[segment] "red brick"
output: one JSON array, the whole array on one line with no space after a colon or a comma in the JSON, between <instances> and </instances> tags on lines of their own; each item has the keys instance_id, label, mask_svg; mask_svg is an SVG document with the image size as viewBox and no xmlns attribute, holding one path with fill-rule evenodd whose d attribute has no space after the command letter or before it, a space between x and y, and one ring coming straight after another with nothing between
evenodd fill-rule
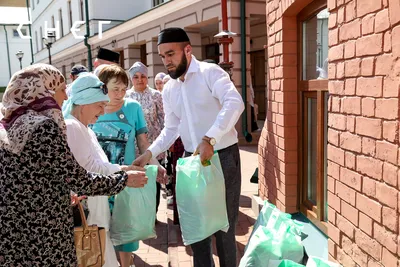
<instances>
[{"instance_id":1,"label":"red brick","mask_svg":"<svg viewBox=\"0 0 400 267\"><path fill-rule=\"evenodd\" d=\"M356 229L355 234L355 240L357 245L367 253L379 261L381 259L381 255L382 247L377 241L372 239L361 231Z\"/></svg>"},{"instance_id":2,"label":"red brick","mask_svg":"<svg viewBox=\"0 0 400 267\"><path fill-rule=\"evenodd\" d=\"M356 193L354 190L340 182L337 181L336 184L336 192L339 197L343 200L354 206L356 205Z\"/></svg>"},{"instance_id":3,"label":"red brick","mask_svg":"<svg viewBox=\"0 0 400 267\"><path fill-rule=\"evenodd\" d=\"M362 115L368 117L374 117L375 115L375 99L373 98L363 98L362 101Z\"/></svg>"},{"instance_id":4,"label":"red brick","mask_svg":"<svg viewBox=\"0 0 400 267\"><path fill-rule=\"evenodd\" d=\"M384 206L382 212L383 225L385 226L394 233L398 233L398 228L399 224L398 223L399 217L397 214L396 210L389 208ZM342 203L342 207L343 209L343 205Z\"/></svg>"},{"instance_id":5,"label":"red brick","mask_svg":"<svg viewBox=\"0 0 400 267\"><path fill-rule=\"evenodd\" d=\"M342 99L341 113L359 115L361 114L361 98L359 97L346 97Z\"/></svg>"},{"instance_id":6,"label":"red brick","mask_svg":"<svg viewBox=\"0 0 400 267\"><path fill-rule=\"evenodd\" d=\"M356 209L352 206L343 201L341 203L341 214L349 221L356 226L358 226L358 210Z\"/></svg>"},{"instance_id":7,"label":"red brick","mask_svg":"<svg viewBox=\"0 0 400 267\"><path fill-rule=\"evenodd\" d=\"M382 205L380 203L373 200L368 197L363 195L359 193L356 193L356 208L372 217L375 221L380 222L381 220L382 215L381 213L382 209Z\"/></svg>"},{"instance_id":8,"label":"red brick","mask_svg":"<svg viewBox=\"0 0 400 267\"><path fill-rule=\"evenodd\" d=\"M343 62L339 62L336 67L336 75L337 79L343 79L345 76L345 63Z\"/></svg>"},{"instance_id":9,"label":"red brick","mask_svg":"<svg viewBox=\"0 0 400 267\"><path fill-rule=\"evenodd\" d=\"M339 146L339 132L329 128L328 131L328 142L333 145L338 146Z\"/></svg>"},{"instance_id":10,"label":"red brick","mask_svg":"<svg viewBox=\"0 0 400 267\"><path fill-rule=\"evenodd\" d=\"M331 29L337 26L337 13L332 13L329 15L328 22L328 28Z\"/></svg>"},{"instance_id":11,"label":"red brick","mask_svg":"<svg viewBox=\"0 0 400 267\"><path fill-rule=\"evenodd\" d=\"M332 177L339 180L340 176L340 165L337 164L331 161L328 161L328 163L327 174Z\"/></svg>"},{"instance_id":12,"label":"red brick","mask_svg":"<svg viewBox=\"0 0 400 267\"><path fill-rule=\"evenodd\" d=\"M374 157L376 153L376 141L374 139L363 137L362 142L362 153L366 155L368 155Z\"/></svg>"},{"instance_id":13,"label":"red brick","mask_svg":"<svg viewBox=\"0 0 400 267\"><path fill-rule=\"evenodd\" d=\"M382 123L380 119L376 119L360 117L356 117L356 132L359 134L379 139L382 137Z\"/></svg>"},{"instance_id":14,"label":"red brick","mask_svg":"<svg viewBox=\"0 0 400 267\"><path fill-rule=\"evenodd\" d=\"M374 260L373 258L369 258L368 263L368 267L384 267L381 263Z\"/></svg>"},{"instance_id":15,"label":"red brick","mask_svg":"<svg viewBox=\"0 0 400 267\"><path fill-rule=\"evenodd\" d=\"M370 58L365 58L362 60L361 67L361 72L362 76L372 76L374 73L374 58L372 57L368 57Z\"/></svg>"},{"instance_id":16,"label":"red brick","mask_svg":"<svg viewBox=\"0 0 400 267\"><path fill-rule=\"evenodd\" d=\"M346 79L345 82L345 95L351 96L349 95L355 95L356 87L356 79Z\"/></svg>"},{"instance_id":17,"label":"red brick","mask_svg":"<svg viewBox=\"0 0 400 267\"><path fill-rule=\"evenodd\" d=\"M361 212L359 212L359 228L371 237L372 237L373 233L373 220L369 217L368 216Z\"/></svg>"},{"instance_id":18,"label":"red brick","mask_svg":"<svg viewBox=\"0 0 400 267\"><path fill-rule=\"evenodd\" d=\"M336 256L336 245L332 240L328 239L328 250L329 254L334 256L335 258Z\"/></svg>"},{"instance_id":19,"label":"red brick","mask_svg":"<svg viewBox=\"0 0 400 267\"><path fill-rule=\"evenodd\" d=\"M328 176L327 179L327 188L330 192L335 193L335 183L337 178L333 178L330 176Z\"/></svg>"},{"instance_id":20,"label":"red brick","mask_svg":"<svg viewBox=\"0 0 400 267\"><path fill-rule=\"evenodd\" d=\"M383 6L384 8L388 8L388 0L383 0Z\"/></svg>"},{"instance_id":21,"label":"red brick","mask_svg":"<svg viewBox=\"0 0 400 267\"><path fill-rule=\"evenodd\" d=\"M383 167L383 180L388 184L394 187L398 186L397 185L398 175L398 166L396 166L386 162L384 162Z\"/></svg>"},{"instance_id":22,"label":"red brick","mask_svg":"<svg viewBox=\"0 0 400 267\"><path fill-rule=\"evenodd\" d=\"M330 48L328 52L328 57L330 62L338 60L343 59L344 53L344 47L342 44Z\"/></svg>"},{"instance_id":23,"label":"red brick","mask_svg":"<svg viewBox=\"0 0 400 267\"><path fill-rule=\"evenodd\" d=\"M388 231L383 227L377 223L375 221L374 226L374 239L377 241L393 253L397 253L397 236L394 234Z\"/></svg>"},{"instance_id":24,"label":"red brick","mask_svg":"<svg viewBox=\"0 0 400 267\"><path fill-rule=\"evenodd\" d=\"M391 51L392 46L391 41L391 33L392 32L388 31L384 33L384 52L386 52L386 53Z\"/></svg>"},{"instance_id":25,"label":"red brick","mask_svg":"<svg viewBox=\"0 0 400 267\"><path fill-rule=\"evenodd\" d=\"M392 266L394 267L398 266L398 262L396 261L399 259L385 248L383 248L382 255L382 262L384 266Z\"/></svg>"},{"instance_id":26,"label":"red brick","mask_svg":"<svg viewBox=\"0 0 400 267\"><path fill-rule=\"evenodd\" d=\"M387 140L392 143L398 140L398 131L399 125L397 121L384 121L383 124L383 138Z\"/></svg>"},{"instance_id":27,"label":"red brick","mask_svg":"<svg viewBox=\"0 0 400 267\"><path fill-rule=\"evenodd\" d=\"M397 195L398 191L394 188L387 185L383 183L377 183L376 188L376 198L379 199L380 202L394 209L397 209L398 200L397 199Z\"/></svg>"},{"instance_id":28,"label":"red brick","mask_svg":"<svg viewBox=\"0 0 400 267\"><path fill-rule=\"evenodd\" d=\"M345 59L352 58L355 56L355 51L356 45L355 47L356 41L348 41L344 43L344 55Z\"/></svg>"},{"instance_id":29,"label":"red brick","mask_svg":"<svg viewBox=\"0 0 400 267\"><path fill-rule=\"evenodd\" d=\"M368 255L361 250L356 244L353 244L353 260L360 266L367 266L367 262L368 262L369 255Z\"/></svg>"},{"instance_id":30,"label":"red brick","mask_svg":"<svg viewBox=\"0 0 400 267\"><path fill-rule=\"evenodd\" d=\"M383 97L398 97L399 91L399 81L398 77L392 78L394 77L386 77L384 78Z\"/></svg>"},{"instance_id":31,"label":"red brick","mask_svg":"<svg viewBox=\"0 0 400 267\"><path fill-rule=\"evenodd\" d=\"M336 223L336 211L329 206L328 207L328 221L334 224Z\"/></svg>"},{"instance_id":32,"label":"red brick","mask_svg":"<svg viewBox=\"0 0 400 267\"><path fill-rule=\"evenodd\" d=\"M389 18L389 14L388 9L384 9L377 13L376 12L375 21L375 33L378 33L386 30L390 27Z\"/></svg>"},{"instance_id":33,"label":"red brick","mask_svg":"<svg viewBox=\"0 0 400 267\"><path fill-rule=\"evenodd\" d=\"M345 76L348 77L357 77L360 75L361 67L361 60L359 59L355 59L351 60L347 60L345 63Z\"/></svg>"},{"instance_id":34,"label":"red brick","mask_svg":"<svg viewBox=\"0 0 400 267\"><path fill-rule=\"evenodd\" d=\"M358 96L362 96L381 97L382 95L383 77L375 76L376 77L367 78L361 77L357 79L357 94Z\"/></svg>"},{"instance_id":35,"label":"red brick","mask_svg":"<svg viewBox=\"0 0 400 267\"><path fill-rule=\"evenodd\" d=\"M369 13L373 13L381 9L382 7L382 2L380 1L357 1L357 16L360 17L361 17Z\"/></svg>"},{"instance_id":36,"label":"red brick","mask_svg":"<svg viewBox=\"0 0 400 267\"><path fill-rule=\"evenodd\" d=\"M338 113L340 112L341 100L340 98L335 96L332 96L330 97L332 102L331 105L331 111L334 112Z\"/></svg>"},{"instance_id":37,"label":"red brick","mask_svg":"<svg viewBox=\"0 0 400 267\"><path fill-rule=\"evenodd\" d=\"M329 223L328 224L328 235L330 239L338 245L342 244L341 243L341 237L339 229L334 226L333 224Z\"/></svg>"},{"instance_id":38,"label":"red brick","mask_svg":"<svg viewBox=\"0 0 400 267\"><path fill-rule=\"evenodd\" d=\"M338 28L330 30L329 29L329 33L328 40L329 40L328 44L330 47L333 46L337 45L339 43L338 34Z\"/></svg>"},{"instance_id":39,"label":"red brick","mask_svg":"<svg viewBox=\"0 0 400 267\"><path fill-rule=\"evenodd\" d=\"M390 22L392 26L400 22L400 2L397 0L389 0L389 16Z\"/></svg>"},{"instance_id":40,"label":"red brick","mask_svg":"<svg viewBox=\"0 0 400 267\"><path fill-rule=\"evenodd\" d=\"M334 209L336 211L340 213L340 198L336 196L330 192L328 190L328 205Z\"/></svg>"},{"instance_id":41,"label":"red brick","mask_svg":"<svg viewBox=\"0 0 400 267\"><path fill-rule=\"evenodd\" d=\"M380 118L391 119L397 119L398 117L398 108L399 110L398 98L393 98L389 99L377 99L376 102L376 109L375 116Z\"/></svg>"},{"instance_id":42,"label":"red brick","mask_svg":"<svg viewBox=\"0 0 400 267\"><path fill-rule=\"evenodd\" d=\"M343 265L341 266L352 267L356 267L356 263L354 262L352 258L339 248L337 250L337 260Z\"/></svg>"},{"instance_id":43,"label":"red brick","mask_svg":"<svg viewBox=\"0 0 400 267\"><path fill-rule=\"evenodd\" d=\"M355 228L353 224L352 224L347 220L343 217L341 215L337 214L336 223L337 227L346 235L350 238L352 239L354 238L354 234Z\"/></svg>"},{"instance_id":44,"label":"red brick","mask_svg":"<svg viewBox=\"0 0 400 267\"><path fill-rule=\"evenodd\" d=\"M328 79L331 80L336 78L336 65L334 63L330 63L328 66ZM329 85L328 86L329 88Z\"/></svg>"},{"instance_id":45,"label":"red brick","mask_svg":"<svg viewBox=\"0 0 400 267\"><path fill-rule=\"evenodd\" d=\"M376 60L375 71L375 75L388 75L391 71L393 65L394 59L392 55L390 54L384 54L379 56L378 56Z\"/></svg>"},{"instance_id":46,"label":"red brick","mask_svg":"<svg viewBox=\"0 0 400 267\"><path fill-rule=\"evenodd\" d=\"M355 133L355 116L349 116L351 115L347 116L347 119L346 128L349 132L354 133Z\"/></svg>"},{"instance_id":47,"label":"red brick","mask_svg":"<svg viewBox=\"0 0 400 267\"><path fill-rule=\"evenodd\" d=\"M353 153L349 152L346 152L345 155L345 166L350 169L355 170L356 162L356 157Z\"/></svg>"},{"instance_id":48,"label":"red brick","mask_svg":"<svg viewBox=\"0 0 400 267\"><path fill-rule=\"evenodd\" d=\"M400 45L398 41L393 41L392 44L392 48L393 56L398 58L400 55ZM400 36L400 26L396 26L396 27L392 29L392 39L395 40L399 40Z\"/></svg>"},{"instance_id":49,"label":"red brick","mask_svg":"<svg viewBox=\"0 0 400 267\"><path fill-rule=\"evenodd\" d=\"M352 39L356 39L361 36L361 24L360 20L356 20L345 24L340 27L339 34L339 38L340 42L343 42Z\"/></svg>"},{"instance_id":50,"label":"red brick","mask_svg":"<svg viewBox=\"0 0 400 267\"><path fill-rule=\"evenodd\" d=\"M356 54L357 56L361 56L376 55L382 53L383 49L383 34L381 33L379 34L375 34L367 36L360 38L356 41Z\"/></svg>"},{"instance_id":51,"label":"red brick","mask_svg":"<svg viewBox=\"0 0 400 267\"><path fill-rule=\"evenodd\" d=\"M397 163L398 145L396 145L389 143L385 141L377 141L376 144L376 157L379 159L395 164Z\"/></svg>"},{"instance_id":52,"label":"red brick","mask_svg":"<svg viewBox=\"0 0 400 267\"><path fill-rule=\"evenodd\" d=\"M361 191L362 178L361 175L346 168L341 168L340 177L340 181L349 186L353 188L358 191Z\"/></svg>"},{"instance_id":53,"label":"red brick","mask_svg":"<svg viewBox=\"0 0 400 267\"><path fill-rule=\"evenodd\" d=\"M376 194L376 184L377 182L375 180L371 179L366 176L363 177L363 182L362 187L363 185L362 193L366 194L367 195L375 198Z\"/></svg>"},{"instance_id":54,"label":"red brick","mask_svg":"<svg viewBox=\"0 0 400 267\"><path fill-rule=\"evenodd\" d=\"M333 128L340 130L345 130L346 128L346 116L344 115L339 114L335 114L329 113L328 116L328 125Z\"/></svg>"},{"instance_id":55,"label":"red brick","mask_svg":"<svg viewBox=\"0 0 400 267\"><path fill-rule=\"evenodd\" d=\"M336 0L327 0L327 7L329 11L330 11L336 8Z\"/></svg>"},{"instance_id":56,"label":"red brick","mask_svg":"<svg viewBox=\"0 0 400 267\"><path fill-rule=\"evenodd\" d=\"M355 1L350 1L345 7L345 18L346 22L352 21L352 20L356 18L356 8Z\"/></svg>"},{"instance_id":57,"label":"red brick","mask_svg":"<svg viewBox=\"0 0 400 267\"><path fill-rule=\"evenodd\" d=\"M340 7L337 12L337 15L338 13L337 21L339 25L343 23L344 22L344 18L345 12L344 7Z\"/></svg>"},{"instance_id":58,"label":"red brick","mask_svg":"<svg viewBox=\"0 0 400 267\"><path fill-rule=\"evenodd\" d=\"M372 14L365 16L362 20L362 35L366 35L370 34L374 32L375 16Z\"/></svg>"},{"instance_id":59,"label":"red brick","mask_svg":"<svg viewBox=\"0 0 400 267\"><path fill-rule=\"evenodd\" d=\"M361 156L357 156L357 171L361 173L377 180L382 180L383 166L383 162L373 158L369 157Z\"/></svg>"},{"instance_id":60,"label":"red brick","mask_svg":"<svg viewBox=\"0 0 400 267\"><path fill-rule=\"evenodd\" d=\"M331 145L328 145L328 159L333 161L334 162L339 164L342 166L344 166L344 150L335 147Z\"/></svg>"}]
</instances>

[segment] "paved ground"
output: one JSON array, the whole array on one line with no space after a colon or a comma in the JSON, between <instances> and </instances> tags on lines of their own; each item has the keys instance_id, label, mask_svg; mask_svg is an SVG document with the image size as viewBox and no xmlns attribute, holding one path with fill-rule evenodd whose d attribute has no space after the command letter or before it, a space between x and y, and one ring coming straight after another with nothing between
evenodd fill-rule
<instances>
[{"instance_id":1,"label":"paved ground","mask_svg":"<svg viewBox=\"0 0 400 267\"><path fill-rule=\"evenodd\" d=\"M183 245L179 227L172 224L173 215L172 206L167 207L166 200L164 195L161 201L158 213L159 224L156 226L158 239L148 240L140 243L140 247L135 256L135 267L149 266L158 267L192 267L192 252L190 248ZM250 178L258 164L257 146L248 146L246 147L241 147L242 185L239 216L236 234L238 253L238 263L243 254L244 247L247 243L250 234L252 230L252 226L255 221L255 217L251 208L251 196L257 192L257 185L249 182ZM219 265L214 243L214 259L217 267Z\"/></svg>"}]
</instances>

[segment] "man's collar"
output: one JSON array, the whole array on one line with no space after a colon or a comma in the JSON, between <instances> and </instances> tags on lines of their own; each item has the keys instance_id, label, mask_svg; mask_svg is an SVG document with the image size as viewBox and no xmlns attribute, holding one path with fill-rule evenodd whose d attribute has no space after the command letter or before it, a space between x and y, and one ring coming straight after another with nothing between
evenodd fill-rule
<instances>
[{"instance_id":1,"label":"man's collar","mask_svg":"<svg viewBox=\"0 0 400 267\"><path fill-rule=\"evenodd\" d=\"M198 71L199 67L199 62L194 55L191 55L191 61L188 69L184 77L185 82L187 78L187 77L189 73L196 73ZM178 77L179 82L182 82Z\"/></svg>"}]
</instances>

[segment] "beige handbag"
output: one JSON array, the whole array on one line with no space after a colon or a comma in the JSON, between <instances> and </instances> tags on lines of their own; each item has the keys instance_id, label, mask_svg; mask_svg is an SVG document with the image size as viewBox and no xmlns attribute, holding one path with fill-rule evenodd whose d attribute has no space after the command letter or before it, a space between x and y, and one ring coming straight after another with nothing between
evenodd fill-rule
<instances>
[{"instance_id":1,"label":"beige handbag","mask_svg":"<svg viewBox=\"0 0 400 267\"><path fill-rule=\"evenodd\" d=\"M88 225L82 206L80 202L78 202L78 206L82 222L82 226L74 228L74 240L79 267L101 267L105 262L105 255L106 233L105 229L101 228L96 225Z\"/></svg>"}]
</instances>

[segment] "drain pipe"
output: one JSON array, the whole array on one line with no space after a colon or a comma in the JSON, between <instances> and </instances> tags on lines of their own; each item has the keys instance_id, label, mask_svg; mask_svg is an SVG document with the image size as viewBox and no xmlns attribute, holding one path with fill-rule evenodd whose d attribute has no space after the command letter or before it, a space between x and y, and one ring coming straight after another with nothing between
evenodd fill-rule
<instances>
[{"instance_id":1,"label":"drain pipe","mask_svg":"<svg viewBox=\"0 0 400 267\"><path fill-rule=\"evenodd\" d=\"M4 30L5 31L6 43L7 54L8 62L9 76L11 80L11 67L10 58L9 49L8 36L7 32L6 25L3 24Z\"/></svg>"},{"instance_id":2,"label":"drain pipe","mask_svg":"<svg viewBox=\"0 0 400 267\"><path fill-rule=\"evenodd\" d=\"M242 95L244 103L245 108L242 114L242 132L244 136L246 141L250 143L252 140L252 135L248 132L247 119L247 110L248 112L247 104L247 81L246 50L247 52L246 43L246 17L245 0L240 0L240 16L241 38L241 69L242 91Z\"/></svg>"},{"instance_id":3,"label":"drain pipe","mask_svg":"<svg viewBox=\"0 0 400 267\"><path fill-rule=\"evenodd\" d=\"M85 18L86 28L86 32L84 41L84 45L87 47L88 59L88 68L90 73L92 70L92 60L91 47L89 43L88 44L88 40L90 36L89 17L89 12L88 8L89 8L88 4L88 0L85 0L85 12L86 20Z\"/></svg>"}]
</instances>

